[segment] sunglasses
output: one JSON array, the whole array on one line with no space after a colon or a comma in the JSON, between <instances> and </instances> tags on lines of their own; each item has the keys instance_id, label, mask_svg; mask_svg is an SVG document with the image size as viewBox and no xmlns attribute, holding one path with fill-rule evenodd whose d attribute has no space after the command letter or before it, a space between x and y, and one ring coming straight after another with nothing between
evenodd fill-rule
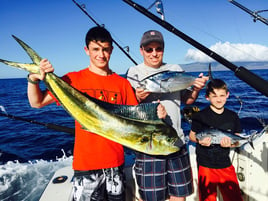
<instances>
[{"instance_id":1,"label":"sunglasses","mask_svg":"<svg viewBox=\"0 0 268 201\"><path fill-rule=\"evenodd\" d=\"M144 51L148 53L152 53L154 49L156 52L162 52L163 51L163 47L158 47L156 48L143 48Z\"/></svg>"}]
</instances>

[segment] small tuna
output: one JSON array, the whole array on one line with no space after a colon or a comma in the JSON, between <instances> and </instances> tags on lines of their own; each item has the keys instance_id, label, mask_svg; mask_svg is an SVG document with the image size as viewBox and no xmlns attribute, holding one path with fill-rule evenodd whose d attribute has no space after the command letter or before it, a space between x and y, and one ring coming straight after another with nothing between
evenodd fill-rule
<instances>
[{"instance_id":1,"label":"small tuna","mask_svg":"<svg viewBox=\"0 0 268 201\"><path fill-rule=\"evenodd\" d=\"M145 78L139 82L141 89L142 87L146 91L157 93L162 93L173 92L183 90L191 86L196 78L189 74L184 72L170 71L164 71L148 76L150 77Z\"/></svg>"},{"instance_id":2,"label":"small tuna","mask_svg":"<svg viewBox=\"0 0 268 201\"><path fill-rule=\"evenodd\" d=\"M257 137L258 133L257 131L253 131L249 134L244 133L236 134L231 133L226 131L222 131L218 129L208 129L204 131L196 134L196 138L199 140L201 140L205 138L206 137L210 137L211 139L211 144L220 144L221 141L223 137L229 137L231 140L231 144L235 144L236 142L236 147L240 147L245 144L248 143L250 144L253 149L254 149L253 144L253 140Z\"/></svg>"}]
</instances>

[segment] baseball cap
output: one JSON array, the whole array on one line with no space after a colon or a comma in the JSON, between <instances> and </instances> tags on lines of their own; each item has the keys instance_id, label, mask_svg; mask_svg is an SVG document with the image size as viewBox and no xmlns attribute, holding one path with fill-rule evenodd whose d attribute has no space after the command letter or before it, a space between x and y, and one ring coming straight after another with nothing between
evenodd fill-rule
<instances>
[{"instance_id":1,"label":"baseball cap","mask_svg":"<svg viewBox=\"0 0 268 201\"><path fill-rule=\"evenodd\" d=\"M159 31L153 30L148 30L150 31L146 31L143 35L140 43L140 47L145 46L152 42L157 42L164 46L164 40L162 35Z\"/></svg>"}]
</instances>

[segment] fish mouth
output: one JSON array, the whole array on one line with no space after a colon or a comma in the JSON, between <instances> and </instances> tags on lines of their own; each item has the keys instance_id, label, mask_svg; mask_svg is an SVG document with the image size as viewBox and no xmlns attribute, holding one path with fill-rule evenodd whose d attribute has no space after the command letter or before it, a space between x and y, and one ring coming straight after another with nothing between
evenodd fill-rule
<instances>
[{"instance_id":1,"label":"fish mouth","mask_svg":"<svg viewBox=\"0 0 268 201\"><path fill-rule=\"evenodd\" d=\"M152 152L153 150L154 154L152 155L168 155L175 152L179 151L179 147L175 145L178 140L178 138L172 137L174 138L168 137L163 137L162 135L156 134L154 134L150 136L150 138L148 137L149 142L148 143L147 148L147 152Z\"/></svg>"}]
</instances>

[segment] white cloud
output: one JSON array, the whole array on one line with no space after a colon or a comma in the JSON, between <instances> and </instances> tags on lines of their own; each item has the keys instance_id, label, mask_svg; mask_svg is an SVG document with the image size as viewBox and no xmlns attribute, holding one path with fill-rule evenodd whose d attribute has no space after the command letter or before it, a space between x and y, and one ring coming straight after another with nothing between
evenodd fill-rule
<instances>
[{"instance_id":1,"label":"white cloud","mask_svg":"<svg viewBox=\"0 0 268 201\"><path fill-rule=\"evenodd\" d=\"M239 44L241 43L233 44L229 43L231 42L227 42L223 43L219 42L214 45L212 45L209 49L231 62L244 61L268 61L268 47L266 46L261 45L257 44ZM202 52L196 49L189 49L185 57L185 58L188 62L189 60L197 62L209 62L213 61L213 59Z\"/></svg>"}]
</instances>

